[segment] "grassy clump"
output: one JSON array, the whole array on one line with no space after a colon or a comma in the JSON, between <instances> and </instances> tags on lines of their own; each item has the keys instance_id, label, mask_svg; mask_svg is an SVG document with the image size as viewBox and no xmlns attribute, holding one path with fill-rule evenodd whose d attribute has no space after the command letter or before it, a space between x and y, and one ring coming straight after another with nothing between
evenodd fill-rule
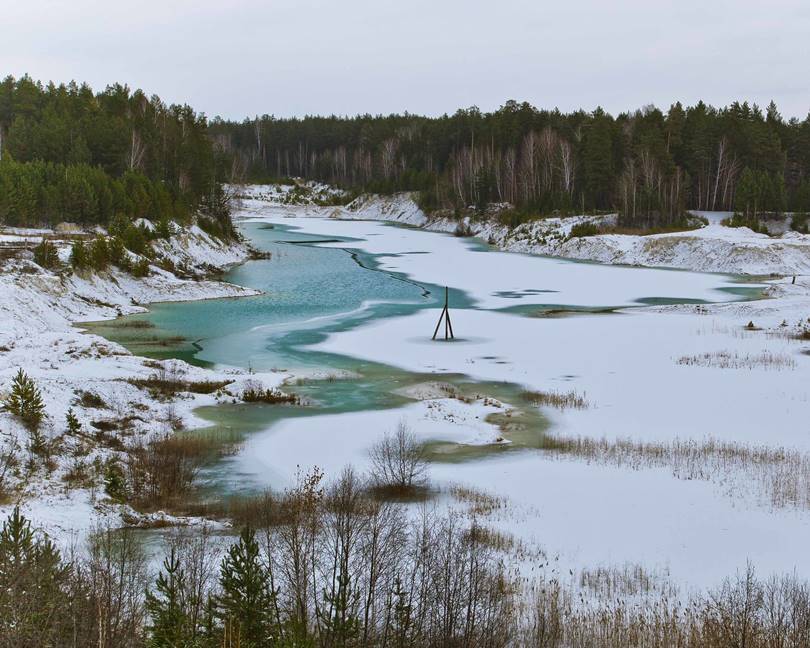
<instances>
[{"instance_id":1,"label":"grassy clump","mask_svg":"<svg viewBox=\"0 0 810 648\"><path fill-rule=\"evenodd\" d=\"M557 392L523 391L521 396L525 401L539 407L542 406L553 407L560 410L571 409L587 409L589 404L585 396L573 391L563 393Z\"/></svg>"},{"instance_id":2,"label":"grassy clump","mask_svg":"<svg viewBox=\"0 0 810 648\"><path fill-rule=\"evenodd\" d=\"M118 494L137 509L146 511L167 508L184 512L196 498L194 483L201 468L208 463L233 451L241 439L240 434L227 430L207 433L183 434L168 433L149 442L137 445L128 449L126 464L123 468L123 485Z\"/></svg>"},{"instance_id":3,"label":"grassy clump","mask_svg":"<svg viewBox=\"0 0 810 648\"><path fill-rule=\"evenodd\" d=\"M242 400L246 403L257 403L280 404L297 405L301 404L301 400L298 395L286 393L274 388L264 388L257 386L247 386L242 393Z\"/></svg>"},{"instance_id":4,"label":"grassy clump","mask_svg":"<svg viewBox=\"0 0 810 648\"><path fill-rule=\"evenodd\" d=\"M189 381L166 374L156 373L146 378L133 378L126 380L131 384L142 389L148 390L153 397L159 399L170 398L181 392L186 392L202 394L209 394L220 390L234 381L230 380L211 380Z\"/></svg>"},{"instance_id":5,"label":"grassy clump","mask_svg":"<svg viewBox=\"0 0 810 648\"><path fill-rule=\"evenodd\" d=\"M763 351L758 354L746 354L742 355L735 352L723 351L718 351L689 356L681 356L676 363L680 365L712 368L735 369L753 369L758 368L774 370L785 369L796 369L795 360L787 355Z\"/></svg>"},{"instance_id":6,"label":"grassy clump","mask_svg":"<svg viewBox=\"0 0 810 648\"><path fill-rule=\"evenodd\" d=\"M83 390L78 392L78 396L76 403L82 407L86 408L103 409L109 408L107 404L101 396L93 392Z\"/></svg>"},{"instance_id":7,"label":"grassy clump","mask_svg":"<svg viewBox=\"0 0 810 648\"><path fill-rule=\"evenodd\" d=\"M568 238L570 239L574 238L594 236L600 234L601 232L600 228L593 222L588 221L573 225Z\"/></svg>"}]
</instances>

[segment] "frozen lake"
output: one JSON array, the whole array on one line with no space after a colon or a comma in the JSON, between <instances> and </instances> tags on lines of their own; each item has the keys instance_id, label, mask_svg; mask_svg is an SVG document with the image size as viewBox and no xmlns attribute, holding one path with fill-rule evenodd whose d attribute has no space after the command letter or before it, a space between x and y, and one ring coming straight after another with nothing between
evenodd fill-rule
<instances>
[{"instance_id":1,"label":"frozen lake","mask_svg":"<svg viewBox=\"0 0 810 648\"><path fill-rule=\"evenodd\" d=\"M430 474L435 484L463 483L507 499L510 504L489 521L545 554L549 571L634 563L693 587L711 586L751 561L763 572L810 571L804 549L810 539L807 511L773 504L759 483L731 472L727 478L686 479L684 467L552 456L533 442L544 436L655 444L718 442L810 450L807 357L798 353L794 342L745 334L744 312L732 304L718 311L704 305L756 297L761 286L723 275L601 265L491 251L481 242L374 222L288 216L290 211L265 208L259 217L242 225L246 234L273 257L234 268L228 280L266 291L258 298L158 305L147 316L161 331L195 340L189 356L201 362L300 372L349 372L349 378L312 380L293 388L316 403L305 412L276 408L252 409L243 424L251 433L241 453L219 465L212 475L222 487L235 489L282 488L292 483L297 470L317 466L332 476L349 463L363 469L369 445L403 419L421 437L448 453L435 455ZM499 407L438 397L415 397L413 390L433 379L498 399ZM581 394L589 407L561 411L518 403L521 390ZM447 285L450 289L450 304L457 341L431 342ZM511 408L525 423L522 430L499 430L490 416ZM744 361L728 368L695 365L691 360L720 352ZM759 358L763 351L790 359L785 367L746 365L745 358ZM209 415L227 422L245 411L237 407Z\"/></svg>"}]
</instances>

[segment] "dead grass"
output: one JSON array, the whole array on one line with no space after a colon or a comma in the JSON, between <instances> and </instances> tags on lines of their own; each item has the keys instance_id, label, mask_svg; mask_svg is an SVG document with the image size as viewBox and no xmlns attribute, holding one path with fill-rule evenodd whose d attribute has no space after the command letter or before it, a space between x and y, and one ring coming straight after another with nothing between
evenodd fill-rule
<instances>
[{"instance_id":1,"label":"dead grass","mask_svg":"<svg viewBox=\"0 0 810 648\"><path fill-rule=\"evenodd\" d=\"M195 480L201 468L212 461L233 452L243 437L232 430L222 429L203 433L167 434L150 442L128 448L126 467L127 498L136 509L143 511L151 511L161 508L168 508L173 511L185 511L196 498Z\"/></svg>"},{"instance_id":2,"label":"dead grass","mask_svg":"<svg viewBox=\"0 0 810 648\"><path fill-rule=\"evenodd\" d=\"M468 505L468 514L475 516L488 516L497 511L505 509L507 504L506 498L490 494L472 487L460 485L453 485L450 489L450 494L458 501Z\"/></svg>"},{"instance_id":3,"label":"dead grass","mask_svg":"<svg viewBox=\"0 0 810 648\"><path fill-rule=\"evenodd\" d=\"M750 495L775 509L788 508L810 510L810 454L796 450L778 447L753 446L737 442L678 440L668 443L641 442L627 439L616 440L544 436L540 446L545 452L629 469L666 468L678 479L708 481L720 486L727 495L734 496Z\"/></svg>"},{"instance_id":4,"label":"dead grass","mask_svg":"<svg viewBox=\"0 0 810 648\"><path fill-rule=\"evenodd\" d=\"M735 352L726 351L706 352L702 354L680 357L677 361L678 365L728 369L764 369L769 370L796 369L796 361L788 355L770 352L766 350L756 354L739 354Z\"/></svg>"},{"instance_id":5,"label":"dead grass","mask_svg":"<svg viewBox=\"0 0 810 648\"><path fill-rule=\"evenodd\" d=\"M75 403L85 408L89 408L104 409L109 407L102 397L95 393L88 391L78 391L78 397Z\"/></svg>"},{"instance_id":6,"label":"dead grass","mask_svg":"<svg viewBox=\"0 0 810 648\"><path fill-rule=\"evenodd\" d=\"M468 541L476 545L481 545L500 552L507 553L514 551L516 544L514 536L480 524L476 522L474 522L464 534L464 538Z\"/></svg>"},{"instance_id":7,"label":"dead grass","mask_svg":"<svg viewBox=\"0 0 810 648\"><path fill-rule=\"evenodd\" d=\"M115 323L115 326L119 328L142 329L148 329L155 328L155 325L151 322L147 320L127 320L125 321L120 321Z\"/></svg>"},{"instance_id":8,"label":"dead grass","mask_svg":"<svg viewBox=\"0 0 810 648\"><path fill-rule=\"evenodd\" d=\"M127 382L141 389L147 390L154 399L165 400L173 397L179 393L184 392L203 394L209 394L220 390L233 382L232 380L212 380L190 381L175 377L163 376L158 372L146 378L129 378Z\"/></svg>"},{"instance_id":9,"label":"dead grass","mask_svg":"<svg viewBox=\"0 0 810 648\"><path fill-rule=\"evenodd\" d=\"M569 648L804 648L810 644L810 591L807 584L794 575L758 580L750 566L747 570L708 592L691 595L685 599L660 590L633 596L619 595L588 600L564 589L557 580L541 581L532 585L529 597L531 601L517 645L547 648ZM605 578L597 575L595 584L600 587Z\"/></svg>"},{"instance_id":10,"label":"dead grass","mask_svg":"<svg viewBox=\"0 0 810 648\"><path fill-rule=\"evenodd\" d=\"M577 393L573 390L568 392L551 392L525 391L521 393L521 398L527 402L539 407L541 406L552 407L559 410L574 409L587 409L590 405L585 396Z\"/></svg>"},{"instance_id":11,"label":"dead grass","mask_svg":"<svg viewBox=\"0 0 810 648\"><path fill-rule=\"evenodd\" d=\"M620 597L631 597L646 596L656 593L664 594L674 599L678 593L677 587L671 581L668 573L658 574L649 571L639 564L626 564L621 566L613 566L589 568L582 569L578 575L578 581L579 587L597 598L610 600Z\"/></svg>"}]
</instances>

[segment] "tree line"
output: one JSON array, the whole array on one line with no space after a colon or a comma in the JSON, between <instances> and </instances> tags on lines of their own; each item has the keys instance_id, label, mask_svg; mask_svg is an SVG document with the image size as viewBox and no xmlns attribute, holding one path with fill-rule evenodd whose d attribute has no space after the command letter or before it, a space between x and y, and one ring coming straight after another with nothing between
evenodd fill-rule
<instances>
[{"instance_id":1,"label":"tree line","mask_svg":"<svg viewBox=\"0 0 810 648\"><path fill-rule=\"evenodd\" d=\"M386 193L401 190L419 190L421 203L427 210L481 208L493 202L506 202L537 215L617 209L626 224L640 226L670 225L683 220L685 210L736 210L751 205L749 182L740 193L739 188L753 175L764 188L756 205L759 212L810 211L810 120L784 119L773 102L764 111L743 101L718 110L701 102L691 107L673 104L666 113L652 106L613 117L601 109L563 113L557 110L540 110L527 103L509 101L496 111L486 114L475 107L434 118L407 114L382 116L279 118L267 115L239 122L214 119L209 130L217 148L231 158L230 167L222 166L228 177L255 180L293 176L315 179L348 188Z\"/></svg>"},{"instance_id":2,"label":"tree line","mask_svg":"<svg viewBox=\"0 0 810 648\"><path fill-rule=\"evenodd\" d=\"M209 138L207 118L187 105L167 105L157 96L147 97L145 93L117 83L96 94L87 84L43 84L25 76L18 79L8 76L0 84L0 223L19 226L53 225L64 220L84 225L106 224L117 214L132 220L143 217L156 221L168 219L186 222L200 211L215 219L227 219L222 191L217 180L219 161Z\"/></svg>"}]
</instances>

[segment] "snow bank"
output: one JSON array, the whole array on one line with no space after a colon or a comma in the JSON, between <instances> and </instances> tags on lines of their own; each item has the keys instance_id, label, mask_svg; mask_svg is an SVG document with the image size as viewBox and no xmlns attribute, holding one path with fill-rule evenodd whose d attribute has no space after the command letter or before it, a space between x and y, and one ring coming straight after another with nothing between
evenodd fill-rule
<instances>
[{"instance_id":1,"label":"snow bank","mask_svg":"<svg viewBox=\"0 0 810 648\"><path fill-rule=\"evenodd\" d=\"M192 411L199 406L234 400L249 379L270 387L281 385L285 374L247 374L229 369L205 370L174 359L156 363L130 354L123 347L74 327L75 322L111 319L121 315L144 311L147 303L244 296L256 291L227 283L196 278L186 279L152 265L149 276L139 279L113 268L103 273L55 273L41 268L24 256L6 261L0 276L0 395L4 397L18 368L22 367L42 391L46 416L42 429L45 439L59 439L66 430L65 414L72 407L86 433L93 435L92 421L132 419L123 439L141 439L170 431L180 420L187 428L205 424ZM92 447L79 459L70 455L82 444L78 438L62 437L62 447L49 471L40 465L32 475L21 470L14 479L14 500L35 523L64 543L75 533L79 538L99 523L120 523L122 513L132 518L134 512L108 502L101 488L70 488L63 478L78 460L88 466L116 455L110 448ZM158 255L194 277L245 260L250 252L244 244L224 244L195 227L154 245ZM160 372L178 381L228 381L226 388L211 394L182 394L178 400L159 401L128 381L134 378L149 378ZM0 410L0 444L16 446L22 454L29 443L29 433L13 415ZM55 239L62 259L69 255L69 243ZM31 238L31 232L7 232L6 236ZM6 516L12 504L0 506L0 516ZM94 402L80 400L83 393L92 394Z\"/></svg>"},{"instance_id":2,"label":"snow bank","mask_svg":"<svg viewBox=\"0 0 810 648\"><path fill-rule=\"evenodd\" d=\"M336 215L342 218L358 218L370 220L381 220L422 227L426 225L428 221L427 217L413 200L413 195L409 193L400 193L392 196L366 195L359 197L346 206L347 207Z\"/></svg>"},{"instance_id":3,"label":"snow bank","mask_svg":"<svg viewBox=\"0 0 810 648\"><path fill-rule=\"evenodd\" d=\"M788 231L778 238L754 232L747 228L731 228L721 225L728 212L695 212L710 222L707 226L696 230L643 236L610 234L570 238L572 227L582 223L615 224L615 215L595 217L585 216L558 217L536 220L511 228L492 220L463 220L472 233L502 250L616 264L687 269L702 272L717 272L756 275L777 275L810 274L810 236ZM390 196L361 196L344 208L333 212L332 217L391 221L425 228L433 231L454 232L458 225L457 221L445 218L430 219L419 209L411 194L401 193Z\"/></svg>"}]
</instances>

